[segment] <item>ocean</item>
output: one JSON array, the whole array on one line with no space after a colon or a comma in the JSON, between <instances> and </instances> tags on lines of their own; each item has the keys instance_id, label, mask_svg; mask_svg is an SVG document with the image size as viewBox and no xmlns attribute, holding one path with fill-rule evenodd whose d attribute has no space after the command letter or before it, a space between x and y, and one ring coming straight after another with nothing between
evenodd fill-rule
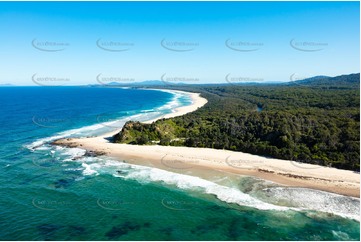
<instances>
[{"instance_id":1,"label":"ocean","mask_svg":"<svg viewBox=\"0 0 361 242\"><path fill-rule=\"evenodd\" d=\"M67 148L51 145L52 141L60 138L93 136L119 129L128 120L146 121L170 113L177 107L190 104L192 100L185 94L167 91L95 87L0 87L0 240L7 240L356 240L360 240L359 199L310 189L285 187L271 182L252 177L231 175L222 177L215 176L205 180L186 172L182 174L150 167L131 164L103 156L96 157L79 148Z\"/></svg>"}]
</instances>

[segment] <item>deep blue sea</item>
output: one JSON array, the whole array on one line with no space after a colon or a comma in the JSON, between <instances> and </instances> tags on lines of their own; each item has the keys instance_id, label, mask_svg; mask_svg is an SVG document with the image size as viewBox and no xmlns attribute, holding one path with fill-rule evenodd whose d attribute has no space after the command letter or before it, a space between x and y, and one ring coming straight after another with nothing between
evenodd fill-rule
<instances>
[{"instance_id":1,"label":"deep blue sea","mask_svg":"<svg viewBox=\"0 0 361 242\"><path fill-rule=\"evenodd\" d=\"M51 145L57 138L93 136L119 129L128 120L149 120L171 112L174 108L190 104L191 100L186 94L152 90L91 87L0 87L0 240L7 240L356 240L360 240L359 199L308 189L287 187L252 177L231 175L222 177L216 176L205 180L194 176L190 173L181 174L167 170L131 164L103 156L95 157L78 148L67 148Z\"/></svg>"}]
</instances>

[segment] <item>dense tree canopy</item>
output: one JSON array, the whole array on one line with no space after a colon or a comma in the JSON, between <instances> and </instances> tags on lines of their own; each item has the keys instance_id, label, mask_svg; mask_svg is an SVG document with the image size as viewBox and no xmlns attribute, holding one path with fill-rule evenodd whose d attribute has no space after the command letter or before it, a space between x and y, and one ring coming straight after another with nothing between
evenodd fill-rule
<instances>
[{"instance_id":1,"label":"dense tree canopy","mask_svg":"<svg viewBox=\"0 0 361 242\"><path fill-rule=\"evenodd\" d=\"M169 119L161 119L152 124L145 124L130 121L124 126L122 131L114 137L116 142L135 144L153 144L198 147L205 147L238 151L284 159L289 159L309 163L318 164L359 171L360 149L360 97L359 74L319 79L308 81L274 85L220 85L174 86L168 88L201 93L202 96L208 99L208 104L194 112L182 116Z\"/></svg>"}]
</instances>

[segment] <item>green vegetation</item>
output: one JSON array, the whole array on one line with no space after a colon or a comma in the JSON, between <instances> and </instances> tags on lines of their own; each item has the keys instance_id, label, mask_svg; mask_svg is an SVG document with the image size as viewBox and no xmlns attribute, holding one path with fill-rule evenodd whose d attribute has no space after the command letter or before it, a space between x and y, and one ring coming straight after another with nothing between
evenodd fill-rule
<instances>
[{"instance_id":1,"label":"green vegetation","mask_svg":"<svg viewBox=\"0 0 361 242\"><path fill-rule=\"evenodd\" d=\"M120 133L113 137L116 142L135 144L154 144L178 146L205 147L246 152L254 154L329 166L350 170L359 171L360 163L360 96L359 73L332 78L323 78L312 81L279 85L245 85L241 86L229 85L222 85L173 86L168 88L187 91L200 92L202 96L208 99L208 104L194 112L179 117L168 119L163 119L151 124L142 124L138 122L127 122Z\"/></svg>"}]
</instances>

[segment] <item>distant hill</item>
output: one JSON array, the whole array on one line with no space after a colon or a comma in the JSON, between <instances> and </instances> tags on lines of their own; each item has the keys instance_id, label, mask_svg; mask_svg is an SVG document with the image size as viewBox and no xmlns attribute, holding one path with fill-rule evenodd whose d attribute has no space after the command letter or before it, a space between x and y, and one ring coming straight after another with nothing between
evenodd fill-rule
<instances>
[{"instance_id":1,"label":"distant hill","mask_svg":"<svg viewBox=\"0 0 361 242\"><path fill-rule=\"evenodd\" d=\"M0 84L0 86L15 86L12 84L6 83L4 84Z\"/></svg>"},{"instance_id":2,"label":"distant hill","mask_svg":"<svg viewBox=\"0 0 361 242\"><path fill-rule=\"evenodd\" d=\"M87 86L114 86L127 87L131 87L150 86L157 86L176 85L185 85L185 84L180 82L178 83L170 83L157 80L147 80L149 81L133 82L123 83L117 82L113 82L101 84L91 84Z\"/></svg>"},{"instance_id":3,"label":"distant hill","mask_svg":"<svg viewBox=\"0 0 361 242\"><path fill-rule=\"evenodd\" d=\"M322 76L317 76L301 80L293 81L286 83L289 85L295 85L306 86L324 88L332 88L330 89L339 88L341 89L346 88L360 88L360 73L356 73L356 74L343 75L334 77Z\"/></svg>"},{"instance_id":4,"label":"distant hill","mask_svg":"<svg viewBox=\"0 0 361 242\"><path fill-rule=\"evenodd\" d=\"M94 87L105 86L131 87L150 87L155 86L159 87L176 86L218 86L222 85L239 86L254 86L277 85L302 86L308 87L312 87L326 89L341 89L356 88L360 88L360 72L355 74L351 74L338 76L334 77L324 76L316 76L309 78L287 82L287 83L275 81L263 82L254 82L232 83L212 83L196 84L184 83L180 82L176 83L158 80L150 80L138 82L129 82L125 83L117 82L102 83L96 84L89 84L88 86Z\"/></svg>"},{"instance_id":5,"label":"distant hill","mask_svg":"<svg viewBox=\"0 0 361 242\"><path fill-rule=\"evenodd\" d=\"M154 80L147 80L149 81L135 82L123 83L115 82L109 83L109 85L126 86L155 86L164 85L164 83L160 81Z\"/></svg>"}]
</instances>

